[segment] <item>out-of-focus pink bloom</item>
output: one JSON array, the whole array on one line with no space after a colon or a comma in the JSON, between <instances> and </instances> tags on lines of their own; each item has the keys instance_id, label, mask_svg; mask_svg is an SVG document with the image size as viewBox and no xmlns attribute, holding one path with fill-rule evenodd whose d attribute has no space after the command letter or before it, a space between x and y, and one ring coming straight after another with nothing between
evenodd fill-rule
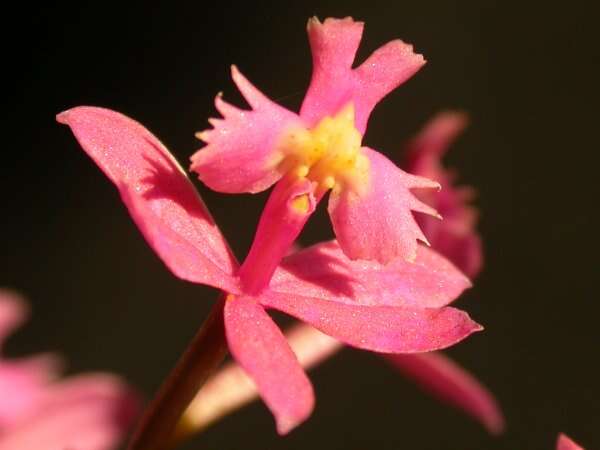
<instances>
[{"instance_id":1,"label":"out-of-focus pink bloom","mask_svg":"<svg viewBox=\"0 0 600 450\"><path fill-rule=\"evenodd\" d=\"M218 287L227 294L224 313L227 339L232 355L256 384L263 399L275 416L279 433L285 433L307 418L315 404L311 385L284 336L267 314L265 308L279 309L350 345L383 353L414 353L444 348L481 329L466 313L446 306L470 285L468 279L441 256L422 246L416 247L414 264L399 258L384 268L375 262L350 260L335 242L320 244L288 257L276 268L271 285L257 294L252 288L254 277L261 278L260 266L247 273L244 282L240 281L237 263L202 201L184 172L157 138L136 122L116 112L94 107L78 107L60 114L57 120L69 125L83 148L116 185L130 213L149 244L176 276L189 281ZM286 222L278 223L271 218L265 219L267 228L286 227L302 219L311 206L311 200L302 196L302 184L293 184L288 191L297 196L292 198ZM265 238L265 258L271 258L272 242ZM281 209L281 203L271 201L265 208ZM284 185L279 183L271 199L278 197ZM263 239L259 228L256 240Z\"/></svg>"},{"instance_id":2,"label":"out-of-focus pink bloom","mask_svg":"<svg viewBox=\"0 0 600 450\"><path fill-rule=\"evenodd\" d=\"M478 213L469 203L474 194L473 188L464 186L459 187L455 185L456 173L445 169L442 163L442 159L449 147L467 125L467 118L464 113L454 112L442 112L429 121L419 135L409 143L408 150L408 170L416 174L439 182L442 187L441 192L431 195L423 191L416 194L420 199L434 208L442 215L444 221L434 220L423 215L417 219L432 247L447 257L460 269L471 278L475 277L480 271L482 264L481 240L475 229Z\"/></svg>"},{"instance_id":3,"label":"out-of-focus pink bloom","mask_svg":"<svg viewBox=\"0 0 600 450\"><path fill-rule=\"evenodd\" d=\"M556 450L585 450L581 446L576 443L566 435L562 433L560 433L557 440Z\"/></svg>"},{"instance_id":4,"label":"out-of-focus pink bloom","mask_svg":"<svg viewBox=\"0 0 600 450\"><path fill-rule=\"evenodd\" d=\"M16 360L0 360L0 450L37 450L41 449L56 450L72 449L83 450L108 450L116 447L138 411L139 401L136 395L118 378L112 375L97 373L75 376L58 380L57 358L50 354ZM26 315L26 305L16 294L0 289L0 346L9 333L22 323Z\"/></svg>"},{"instance_id":5,"label":"out-of-focus pink bloom","mask_svg":"<svg viewBox=\"0 0 600 450\"><path fill-rule=\"evenodd\" d=\"M224 118L208 120L213 127L196 135L208 144L193 156L191 168L207 186L215 190L228 193L259 192L278 182L260 223L256 241L239 273L243 282L247 271L252 272L251 289L259 290L267 285L272 273L320 199L331 189L328 209L337 239L344 253L352 259L364 259L387 263L397 258L415 260L418 240L427 242L410 211L416 211L437 216L434 210L418 200L410 191L415 188L439 188L438 183L402 171L383 155L361 144L371 111L382 98L413 75L425 62L422 56L413 52L412 46L396 39L379 48L357 68L351 68L362 36L363 24L350 19L326 19L323 23L312 17L307 27L313 62L312 79L299 113L293 113L270 100L248 81L234 65L231 77L252 109L243 110L227 103L218 95L214 103ZM258 283L256 272L259 259L262 274ZM267 257L262 240L270 241Z\"/></svg>"}]
</instances>

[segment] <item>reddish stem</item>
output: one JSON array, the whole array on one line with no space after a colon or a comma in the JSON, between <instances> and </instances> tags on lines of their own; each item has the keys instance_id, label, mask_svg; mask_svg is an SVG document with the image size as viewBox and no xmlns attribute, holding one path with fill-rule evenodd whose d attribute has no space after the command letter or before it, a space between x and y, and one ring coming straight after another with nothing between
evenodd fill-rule
<instances>
[{"instance_id":1,"label":"reddish stem","mask_svg":"<svg viewBox=\"0 0 600 450\"><path fill-rule=\"evenodd\" d=\"M213 307L209 316L205 321L145 411L135 430L127 450L166 450L172 441L173 432L180 418L188 406L207 379L220 364L227 354L227 347L224 327L223 312L226 294L222 294L217 302Z\"/></svg>"}]
</instances>

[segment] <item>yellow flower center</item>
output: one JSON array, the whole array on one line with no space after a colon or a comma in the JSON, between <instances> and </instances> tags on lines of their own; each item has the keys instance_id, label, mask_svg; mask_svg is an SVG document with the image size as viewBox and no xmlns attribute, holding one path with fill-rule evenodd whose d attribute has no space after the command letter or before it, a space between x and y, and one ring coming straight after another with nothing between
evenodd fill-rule
<instances>
[{"instance_id":1,"label":"yellow flower center","mask_svg":"<svg viewBox=\"0 0 600 450\"><path fill-rule=\"evenodd\" d=\"M309 198L307 194L304 194L292 200L291 205L297 213L298 213L302 215L306 215L310 208L310 202Z\"/></svg>"},{"instance_id":2,"label":"yellow flower center","mask_svg":"<svg viewBox=\"0 0 600 450\"><path fill-rule=\"evenodd\" d=\"M319 190L350 188L359 195L368 181L369 169L369 159L361 152L361 133L355 128L354 119L354 106L350 103L335 115L324 117L313 129L295 128L287 131L279 142L278 151L279 168L282 172L293 174L300 178L306 178L317 183Z\"/></svg>"}]
</instances>

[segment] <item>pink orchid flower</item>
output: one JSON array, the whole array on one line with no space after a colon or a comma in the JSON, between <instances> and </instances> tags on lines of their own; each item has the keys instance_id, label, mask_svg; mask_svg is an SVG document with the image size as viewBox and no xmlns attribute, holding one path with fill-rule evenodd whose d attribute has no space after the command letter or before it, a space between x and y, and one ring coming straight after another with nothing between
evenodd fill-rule
<instances>
[{"instance_id":1,"label":"pink orchid flower","mask_svg":"<svg viewBox=\"0 0 600 450\"><path fill-rule=\"evenodd\" d=\"M425 246L417 246L414 264L400 258L383 267L375 262L349 260L336 242L319 244L287 258L277 267L270 285L257 294L245 287L254 280L240 281L237 262L198 194L182 169L158 139L136 122L116 112L94 107L78 107L60 114L57 120L69 125L83 148L116 185L127 208L149 244L175 275L185 280L217 287L226 293L224 316L227 341L232 355L257 386L261 396L276 418L278 432L286 433L308 417L313 409L314 394L310 383L283 335L264 309L277 309L295 317L348 345L382 353L414 353L444 348L481 329L466 313L446 306L471 284L469 280L444 258ZM259 229L256 239L265 239ZM276 219L273 215L269 220L277 227ZM272 257L267 250L264 258Z\"/></svg>"},{"instance_id":2,"label":"pink orchid flower","mask_svg":"<svg viewBox=\"0 0 600 450\"><path fill-rule=\"evenodd\" d=\"M240 271L242 282L250 272L253 281L246 288L257 292L266 285L281 258L323 196L331 190L328 209L337 239L342 250L351 259L375 260L386 264L400 257L412 261L417 257L417 240L427 243L410 210L438 216L434 210L418 200L409 190L416 188L440 188L437 183L402 171L383 155L361 144L371 111L382 98L413 75L425 62L422 56L413 52L413 47L399 40L392 41L378 49L357 68L352 68L363 30L363 23L350 19L326 19L323 24L314 18L309 20L307 28L313 62L312 79L299 113L294 113L274 103L256 88L233 65L232 79L252 109L243 110L227 103L218 94L214 104L224 118L208 120L214 128L196 134L208 145L193 155L191 168L208 187L225 193L260 192L276 183L259 226L257 239ZM261 277L257 276L257 260L261 261ZM265 248L271 256L265 258Z\"/></svg>"},{"instance_id":3,"label":"pink orchid flower","mask_svg":"<svg viewBox=\"0 0 600 450\"><path fill-rule=\"evenodd\" d=\"M51 355L42 355L18 360L0 360L0 450L78 449L93 450L107 450L115 448L131 424L138 409L138 397L116 376L99 373L80 375L58 380L58 359ZM24 321L26 314L26 305L17 295L8 291L0 290L0 345L10 332Z\"/></svg>"},{"instance_id":4,"label":"pink orchid flower","mask_svg":"<svg viewBox=\"0 0 600 450\"><path fill-rule=\"evenodd\" d=\"M451 177L441 163L441 157L466 123L465 114L446 112L435 116L417 137L411 141L410 152L413 173L438 180L443 187L442 193L422 199L443 212L451 220L440 221L424 216L422 225L433 249L443 254L454 264L473 277L478 273L483 259L479 236L475 228L475 209L465 204L469 197L461 194L466 188L456 188ZM480 422L491 434L498 434L505 428L503 415L493 395L476 378L447 357L438 352L420 353L421 354L384 355L397 369L435 396L464 411ZM256 388L235 363L230 363L211 378L186 411L185 429L180 431L189 433L203 429L223 416L252 401L257 395ZM335 353L343 347L342 343L321 333L308 325L297 325L285 335L303 367L311 368ZM423 293L429 298L433 298L437 293L429 290L432 286L406 284L405 287ZM299 257L297 256L288 259L284 266ZM316 280L322 276L317 272Z\"/></svg>"},{"instance_id":5,"label":"pink orchid flower","mask_svg":"<svg viewBox=\"0 0 600 450\"><path fill-rule=\"evenodd\" d=\"M566 435L562 433L560 433L557 440L556 450L585 450L581 446L576 443Z\"/></svg>"}]
</instances>

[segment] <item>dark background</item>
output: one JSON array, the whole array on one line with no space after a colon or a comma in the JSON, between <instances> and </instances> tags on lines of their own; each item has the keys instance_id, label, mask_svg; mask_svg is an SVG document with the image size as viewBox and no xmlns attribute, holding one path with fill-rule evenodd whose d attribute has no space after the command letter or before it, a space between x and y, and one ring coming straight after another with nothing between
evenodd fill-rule
<instances>
[{"instance_id":1,"label":"dark background","mask_svg":"<svg viewBox=\"0 0 600 450\"><path fill-rule=\"evenodd\" d=\"M304 28L308 16L352 16L367 22L360 57L396 36L413 43L429 62L421 72L382 102L372 116L365 142L399 161L401 146L436 110L461 107L472 115L472 126L451 152L449 162L460 170L464 182L478 187L487 266L473 289L457 303L487 328L448 352L482 379L497 396L506 413L509 428L504 436L492 439L473 421L423 394L373 354L348 349L310 374L319 398L313 418L286 438L278 438L266 407L257 402L211 428L186 448L211 449L552 449L557 432L564 431L589 448L600 448L600 372L598 368L598 257L592 249L598 228L592 222L596 209L598 103L594 97L598 81L597 10L583 3L518 3L404 1L385 3L349 0L312 2L234 2L165 4L156 2L30 7L25 3L3 10L3 44L5 113L0 186L2 197L0 284L21 290L34 304L33 320L9 341L10 356L59 349L70 361L69 372L108 370L123 374L148 396L155 390L206 315L216 295L214 290L182 282L170 275L143 240L109 182L79 148L68 129L53 122L55 113L81 103L109 107L141 121L160 138L184 164L200 145L193 136L213 113L212 98L221 89L230 100L239 100L227 73L234 62L255 84L287 107L297 108L308 82L311 61ZM239 257L247 252L265 196L228 196L198 188ZM322 210L301 235L304 245L332 236L327 219Z\"/></svg>"}]
</instances>

